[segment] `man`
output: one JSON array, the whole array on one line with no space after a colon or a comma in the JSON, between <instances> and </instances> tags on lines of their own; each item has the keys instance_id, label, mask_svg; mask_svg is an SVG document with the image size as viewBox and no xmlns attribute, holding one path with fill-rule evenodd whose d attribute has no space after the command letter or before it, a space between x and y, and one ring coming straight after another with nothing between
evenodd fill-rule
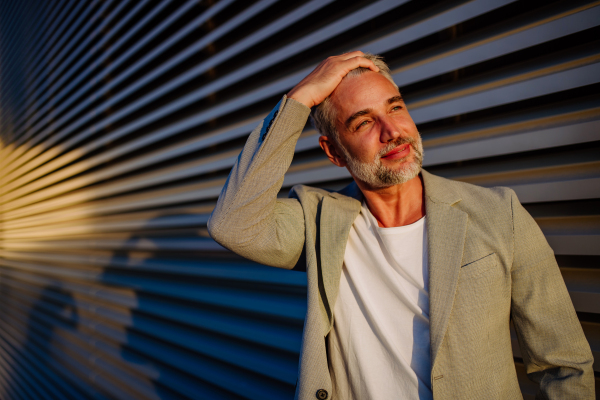
<instances>
[{"instance_id":1,"label":"man","mask_svg":"<svg viewBox=\"0 0 600 400\"><path fill-rule=\"evenodd\" d=\"M540 399L594 399L592 357L551 250L534 221L519 203L513 191L505 188L486 189L437 177L421 169L423 151L418 131L385 64L376 56L355 52L328 58L287 94L252 134L233 168L209 222L209 231L215 240L236 253L260 263L284 268L307 267L308 299L296 399L521 399L511 348L510 319L515 326L529 377L540 384ZM315 127L321 132L320 145L332 163L348 169L355 182L339 193L297 185L286 200L277 198L297 141L312 108Z\"/></svg>"}]
</instances>

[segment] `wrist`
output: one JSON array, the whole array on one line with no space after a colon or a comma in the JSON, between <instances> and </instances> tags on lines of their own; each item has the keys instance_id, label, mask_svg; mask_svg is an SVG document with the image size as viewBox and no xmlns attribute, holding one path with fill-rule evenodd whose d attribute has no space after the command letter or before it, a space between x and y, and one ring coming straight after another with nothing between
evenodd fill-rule
<instances>
[{"instance_id":1,"label":"wrist","mask_svg":"<svg viewBox=\"0 0 600 400\"><path fill-rule=\"evenodd\" d=\"M309 108L311 108L314 106L314 102L311 97L296 88L294 88L289 92L287 93L287 97L303 104Z\"/></svg>"}]
</instances>

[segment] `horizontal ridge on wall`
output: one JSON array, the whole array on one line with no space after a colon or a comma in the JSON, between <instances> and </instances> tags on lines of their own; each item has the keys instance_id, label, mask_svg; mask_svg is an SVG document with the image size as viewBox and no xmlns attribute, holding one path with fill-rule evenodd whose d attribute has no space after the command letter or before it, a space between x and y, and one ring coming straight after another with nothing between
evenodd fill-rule
<instances>
[{"instance_id":1,"label":"horizontal ridge on wall","mask_svg":"<svg viewBox=\"0 0 600 400\"><path fill-rule=\"evenodd\" d=\"M437 175L485 186L509 186L540 226L553 249L595 359L600 359L600 89L600 1L428 0L304 0L74 1L0 1L0 297L0 397L10 399L43 399L293 398L301 336L306 308L306 274L277 270L246 261L210 240L205 223L248 135L288 91L326 57L356 49L384 55L422 136L425 149L424 167ZM352 181L346 169L334 167L319 149L317 132L308 124L299 140L281 192L284 197L293 185L305 184L336 190ZM513 330L513 355L523 395L532 400L537 386L527 379L517 339ZM598 387L600 365L594 364Z\"/></svg>"}]
</instances>

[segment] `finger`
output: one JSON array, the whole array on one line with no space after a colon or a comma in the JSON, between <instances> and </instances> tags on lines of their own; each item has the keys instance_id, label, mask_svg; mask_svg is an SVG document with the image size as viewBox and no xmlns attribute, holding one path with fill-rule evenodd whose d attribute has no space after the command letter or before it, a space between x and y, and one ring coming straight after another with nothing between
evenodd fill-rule
<instances>
[{"instance_id":1,"label":"finger","mask_svg":"<svg viewBox=\"0 0 600 400\"><path fill-rule=\"evenodd\" d=\"M363 56L364 54L362 51L358 50L356 51L354 51L347 53L342 54L338 56L344 60L359 56Z\"/></svg>"},{"instance_id":2,"label":"finger","mask_svg":"<svg viewBox=\"0 0 600 400\"><path fill-rule=\"evenodd\" d=\"M379 72L379 68L371 61L361 56L355 56L355 57L348 59L344 61L344 67L349 71L361 67L370 69L375 72Z\"/></svg>"}]
</instances>

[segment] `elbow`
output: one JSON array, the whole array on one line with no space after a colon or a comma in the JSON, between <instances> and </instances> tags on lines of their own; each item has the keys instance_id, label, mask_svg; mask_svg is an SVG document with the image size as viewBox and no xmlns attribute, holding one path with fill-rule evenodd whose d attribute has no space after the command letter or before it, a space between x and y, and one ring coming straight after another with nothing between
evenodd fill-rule
<instances>
[{"instance_id":1,"label":"elbow","mask_svg":"<svg viewBox=\"0 0 600 400\"><path fill-rule=\"evenodd\" d=\"M220 213L213 211L207 223L208 232L211 238L216 242L227 249L239 255L243 256L244 248L248 244L243 240L244 236L240 234L239 227L230 219L222 218Z\"/></svg>"},{"instance_id":2,"label":"elbow","mask_svg":"<svg viewBox=\"0 0 600 400\"><path fill-rule=\"evenodd\" d=\"M211 238L221 245L226 247L223 242L224 240L223 233L222 235L223 230L218 228L223 225L217 215L215 215L215 211L213 211L210 216L207 223L207 229L209 234Z\"/></svg>"}]
</instances>

